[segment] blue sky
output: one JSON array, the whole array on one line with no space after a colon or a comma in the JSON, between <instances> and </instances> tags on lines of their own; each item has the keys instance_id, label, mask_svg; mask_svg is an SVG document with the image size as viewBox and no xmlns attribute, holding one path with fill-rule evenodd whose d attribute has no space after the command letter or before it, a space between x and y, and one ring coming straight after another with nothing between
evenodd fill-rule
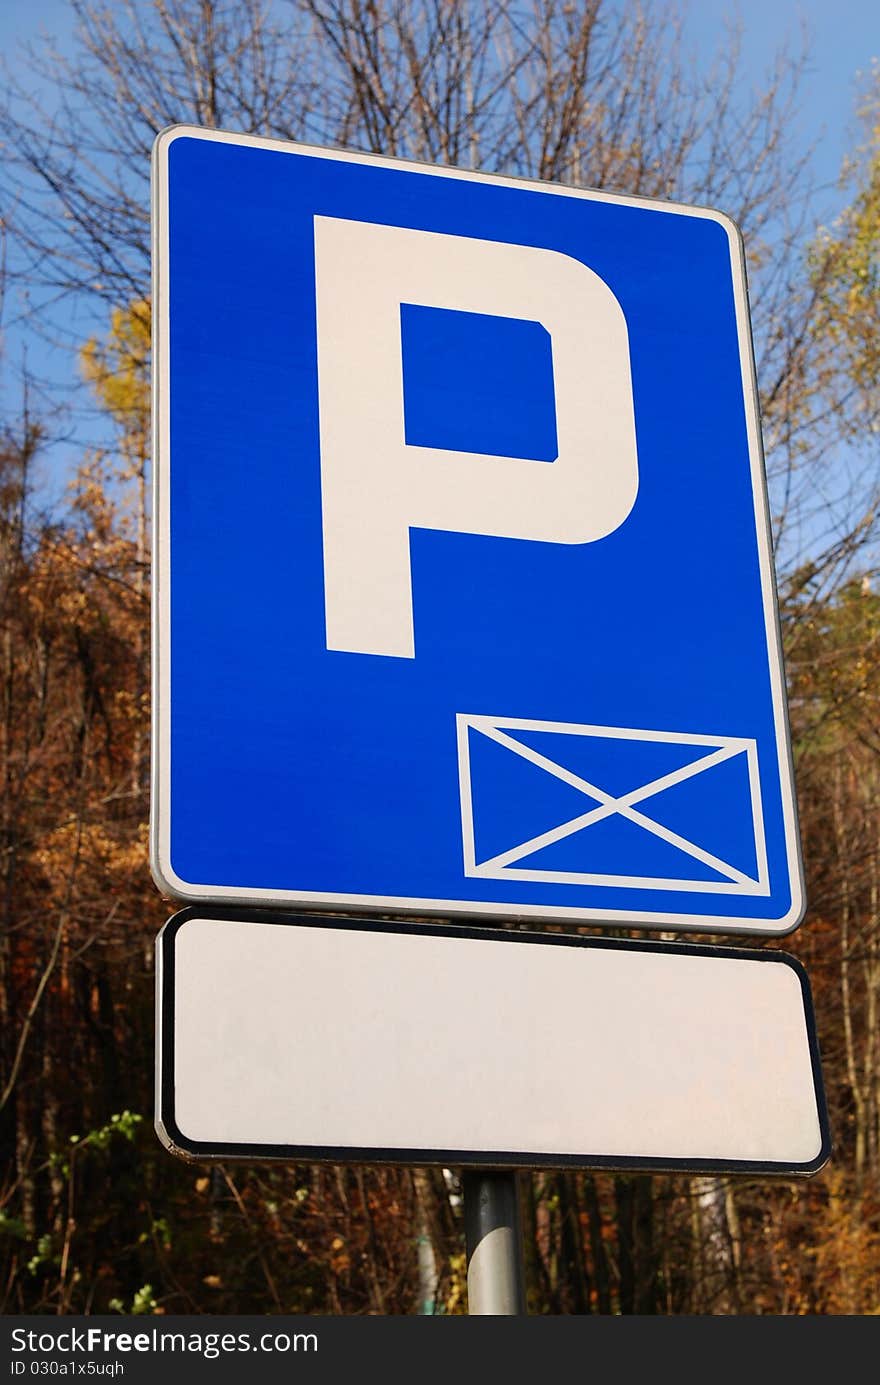
<instances>
[{"instance_id":1,"label":"blue sky","mask_svg":"<svg viewBox=\"0 0 880 1385\"><path fill-rule=\"evenodd\" d=\"M685 41L692 44L698 58L707 61L724 41L730 21L742 20L742 73L748 82L760 87L780 48L788 43L797 48L805 27L810 42L810 58L800 93L797 128L804 147L814 144L813 171L825 191L817 207L824 221L830 220L846 199L836 185L842 159L859 138L855 112L860 78L868 75L873 59L880 59L880 12L874 0L702 0L690 0ZM70 41L75 23L66 0L0 0L0 51L11 68L21 67L16 55L21 45L48 33L64 48ZM31 363L41 372L71 380L75 372L68 353L54 352L54 360L35 344L31 348ZM7 337L7 392L20 348ZM627 0L609 0L613 5Z\"/></svg>"},{"instance_id":2,"label":"blue sky","mask_svg":"<svg viewBox=\"0 0 880 1385\"><path fill-rule=\"evenodd\" d=\"M822 179L833 182L848 143L846 134L852 123L857 73L869 71L872 58L880 58L880 10L873 0L730 0L691 0L686 31L698 50L707 54L724 39L727 24L738 16L742 19L744 70L759 83L779 47L789 38L796 44L804 24L811 38L811 60L802 93L801 123L805 139L819 139L816 165ZM7 59L14 62L16 46L47 32L64 44L74 25L67 0L5 0L0 6L0 47Z\"/></svg>"},{"instance_id":3,"label":"blue sky","mask_svg":"<svg viewBox=\"0 0 880 1385\"><path fill-rule=\"evenodd\" d=\"M789 39L796 50L805 24L809 41L810 57L800 95L799 125L805 144L817 143L814 165L819 180L829 185L835 185L843 156L852 149L857 133L855 110L859 87L859 75L868 76L873 60L880 59L880 9L875 0L742 0L736 5L727 0L691 0L689 31L694 41L707 52L723 39L726 24L738 14L743 22L743 68L752 80L759 83L781 45Z\"/></svg>"}]
</instances>

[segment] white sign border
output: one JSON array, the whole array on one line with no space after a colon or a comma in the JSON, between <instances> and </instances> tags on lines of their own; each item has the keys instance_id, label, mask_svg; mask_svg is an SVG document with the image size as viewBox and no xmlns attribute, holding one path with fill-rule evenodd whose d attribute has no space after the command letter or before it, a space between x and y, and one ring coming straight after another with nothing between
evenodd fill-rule
<instances>
[{"instance_id":1,"label":"white sign border","mask_svg":"<svg viewBox=\"0 0 880 1385\"><path fill-rule=\"evenodd\" d=\"M787 712L781 636L776 600L769 511L749 310L745 257L741 233L734 220L718 210L434 165L347 150L289 142L177 124L158 133L152 154L152 449L153 495L152 681L150 861L153 878L161 893L182 901L214 900L246 905L304 906L335 911L480 919L522 918L536 921L616 927L781 936L794 932L803 918L806 903ZM750 460L764 614L791 896L791 906L779 920L612 909L270 889L256 885L237 887L183 881L172 868L170 849L170 431L168 154L178 138L190 138L476 182L511 188L531 188L552 194L713 220L725 230L729 241Z\"/></svg>"}]
</instances>

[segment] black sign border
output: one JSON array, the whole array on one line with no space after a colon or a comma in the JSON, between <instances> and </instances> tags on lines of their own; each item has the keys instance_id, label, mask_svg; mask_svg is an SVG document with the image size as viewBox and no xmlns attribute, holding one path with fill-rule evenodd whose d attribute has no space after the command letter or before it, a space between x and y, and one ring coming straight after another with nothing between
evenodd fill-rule
<instances>
[{"instance_id":1,"label":"black sign border","mask_svg":"<svg viewBox=\"0 0 880 1385\"><path fill-rule=\"evenodd\" d=\"M168 1151L189 1162L242 1161L457 1167L505 1169L584 1169L621 1172L708 1173L749 1176L808 1177L818 1172L830 1158L832 1147L811 989L806 971L799 960L780 950L538 932L405 922L214 906L191 905L171 916L156 940L157 976L157 1055L155 1128ZM522 1153L513 1151L487 1151L374 1148L346 1146L279 1145L193 1141L180 1130L175 1119L174 1054L174 1022L175 938L182 925L194 918L254 924L478 939L510 944L576 947L755 960L790 967L799 979L803 999L820 1130L820 1151L814 1159L803 1163L733 1160L698 1160L618 1156Z\"/></svg>"}]
</instances>

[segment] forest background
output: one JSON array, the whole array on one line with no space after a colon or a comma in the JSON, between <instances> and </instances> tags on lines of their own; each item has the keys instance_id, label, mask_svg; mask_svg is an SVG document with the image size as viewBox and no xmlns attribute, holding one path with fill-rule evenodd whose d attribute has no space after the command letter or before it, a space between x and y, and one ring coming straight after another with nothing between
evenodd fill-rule
<instances>
[{"instance_id":1,"label":"forest background","mask_svg":"<svg viewBox=\"0 0 880 1385\"><path fill-rule=\"evenodd\" d=\"M805 925L785 946L806 964L814 987L834 1146L832 1162L810 1182L546 1172L522 1178L531 1312L550 1314L867 1314L880 1312L880 619L877 513L880 431L880 72L863 73L856 136L842 172L841 213L823 227L798 104L808 52L781 51L760 88L744 80L735 25L711 57L695 59L681 6L589 0L153 0L70 1L76 29L61 51L47 38L5 74L0 105L0 777L0 1302L4 1312L459 1313L466 1309L461 1194L455 1170L180 1165L161 1148L152 1131L153 939L169 912L147 872L149 745L149 149L158 130L179 121L716 206L741 223L747 251L809 901ZM51 349L76 361L78 391L40 373Z\"/></svg>"}]
</instances>

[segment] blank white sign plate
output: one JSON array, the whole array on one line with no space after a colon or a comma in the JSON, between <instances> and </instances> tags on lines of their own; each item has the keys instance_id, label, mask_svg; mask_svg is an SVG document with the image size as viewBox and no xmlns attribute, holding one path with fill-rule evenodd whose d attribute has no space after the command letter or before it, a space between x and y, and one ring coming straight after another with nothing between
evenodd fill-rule
<instances>
[{"instance_id":1,"label":"blank white sign plate","mask_svg":"<svg viewBox=\"0 0 880 1385\"><path fill-rule=\"evenodd\" d=\"M781 952L346 920L318 919L198 907L174 915L158 940L157 1131L168 1148L184 1157L523 1167L563 1166L811 1174L824 1165L830 1149L809 984L801 964Z\"/></svg>"}]
</instances>

